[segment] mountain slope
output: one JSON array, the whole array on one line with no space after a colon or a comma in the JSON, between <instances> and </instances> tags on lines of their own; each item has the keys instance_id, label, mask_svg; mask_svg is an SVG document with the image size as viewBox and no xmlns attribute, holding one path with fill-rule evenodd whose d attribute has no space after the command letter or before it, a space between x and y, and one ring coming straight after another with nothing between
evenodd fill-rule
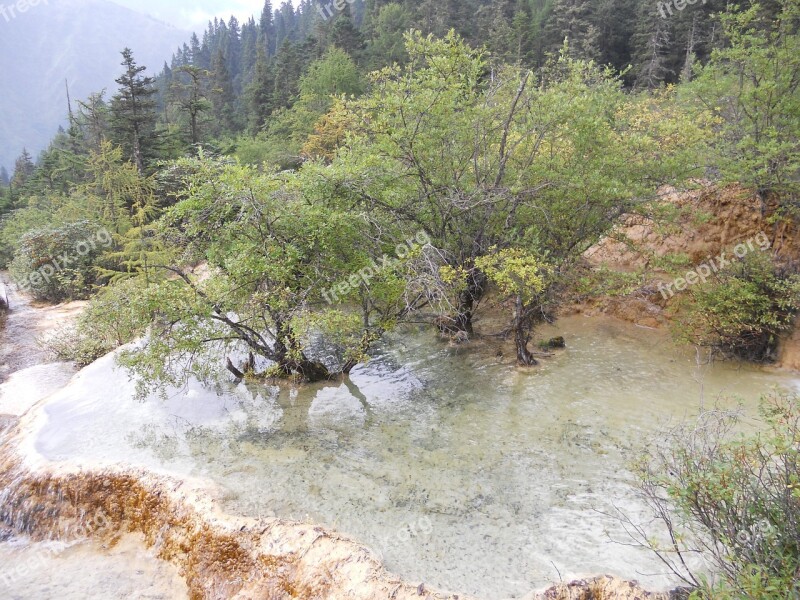
<instances>
[{"instance_id":1,"label":"mountain slope","mask_svg":"<svg viewBox=\"0 0 800 600\"><path fill-rule=\"evenodd\" d=\"M65 79L68 83L73 102L105 87L111 95L116 87L114 80L122 72L120 52L125 46L131 47L139 64L148 66L148 73L155 74L178 46L188 38L189 33L105 0L51 0L30 7L27 12L8 18L0 17L0 153L0 165L10 169L24 146L35 156L46 147L59 125L65 124L67 111Z\"/></svg>"}]
</instances>

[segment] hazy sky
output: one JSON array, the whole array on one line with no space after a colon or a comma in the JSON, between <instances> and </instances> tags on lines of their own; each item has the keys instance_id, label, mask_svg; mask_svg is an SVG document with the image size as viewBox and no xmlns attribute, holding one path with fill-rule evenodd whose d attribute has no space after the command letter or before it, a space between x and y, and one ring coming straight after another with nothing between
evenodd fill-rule
<instances>
[{"instance_id":1,"label":"hazy sky","mask_svg":"<svg viewBox=\"0 0 800 600\"><path fill-rule=\"evenodd\" d=\"M228 19L232 14L241 20L254 15L258 18L263 7L265 0L112 0L116 3L153 16L183 29L198 30L204 29L209 20L216 16ZM273 0L273 6L280 5L280 0Z\"/></svg>"}]
</instances>

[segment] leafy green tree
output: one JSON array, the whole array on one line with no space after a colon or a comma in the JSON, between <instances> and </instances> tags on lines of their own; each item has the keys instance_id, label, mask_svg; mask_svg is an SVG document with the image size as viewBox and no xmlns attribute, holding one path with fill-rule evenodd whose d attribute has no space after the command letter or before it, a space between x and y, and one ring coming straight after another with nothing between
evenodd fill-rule
<instances>
[{"instance_id":1,"label":"leafy green tree","mask_svg":"<svg viewBox=\"0 0 800 600\"><path fill-rule=\"evenodd\" d=\"M125 286L125 294L134 296L125 310L137 310L141 321L151 328L144 345L127 353L123 360L146 384L179 383L192 374L205 379L228 358L228 368L237 375L258 371L256 359L269 361L271 366L260 366L259 375L317 381L348 371L363 358L365 336L360 320L320 303L327 286L351 275L357 252L358 224L350 216L308 204L292 181L270 173L259 173L254 169L202 160L182 161L191 180L186 182L192 191L164 215L163 232L173 243L173 260L160 265L151 265L152 277L148 286L143 278ZM336 340L334 357L316 357L313 341L319 335ZM191 261L207 261L209 276L200 280L182 267ZM255 355L241 367L233 362L240 353ZM156 278L158 272L171 276Z\"/></svg>"},{"instance_id":2,"label":"leafy green tree","mask_svg":"<svg viewBox=\"0 0 800 600\"><path fill-rule=\"evenodd\" d=\"M800 209L800 71L800 37L797 24L800 19L800 2L796 0L781 0L777 21L769 20L758 3L741 12L730 10L721 16L728 46L714 51L708 65L701 68L693 89L704 107L710 107L722 121L722 130L716 144L721 171L725 180L739 182L755 189L765 206L773 195L786 207L796 212Z\"/></svg>"},{"instance_id":3,"label":"leafy green tree","mask_svg":"<svg viewBox=\"0 0 800 600\"><path fill-rule=\"evenodd\" d=\"M478 263L493 251L519 253L553 270L541 294L528 297L520 291L513 299L519 306L507 331L517 339L519 361L527 365L536 362L526 345L533 326L548 315L548 306L561 278L587 248L612 226L618 216L655 195L658 184L691 171L696 145L707 133L702 121L682 118L669 98L634 99L625 94L618 80L609 72L564 54L551 64L538 83L525 69L505 68L487 79L485 58L452 33L441 41L414 33L407 38L408 65L388 68L372 76L372 93L350 104L353 132L330 165L319 176L327 182L317 194L341 206L359 206L365 222L374 224L373 236L404 237L424 230L436 251L409 281L407 312L432 307L450 312L436 319L441 328L470 335L474 309L486 291L487 275ZM494 265L496 274L503 270L502 264Z\"/></svg>"}]
</instances>

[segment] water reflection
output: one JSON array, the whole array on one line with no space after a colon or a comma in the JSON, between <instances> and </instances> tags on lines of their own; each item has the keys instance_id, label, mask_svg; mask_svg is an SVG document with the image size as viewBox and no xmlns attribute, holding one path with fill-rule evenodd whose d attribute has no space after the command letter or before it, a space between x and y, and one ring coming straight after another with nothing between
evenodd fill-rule
<instances>
[{"instance_id":1,"label":"water reflection","mask_svg":"<svg viewBox=\"0 0 800 600\"><path fill-rule=\"evenodd\" d=\"M348 381L294 389L239 385L223 391L206 390L196 384L170 393L168 401L134 402L132 385L107 359L85 370L47 404L48 422L39 433L37 447L46 457L75 461L136 463L210 478L224 487L226 510L253 516L281 516L315 521L341 530L383 554L389 568L408 579L491 599L518 596L564 576L610 572L657 587L670 584L649 554L609 542L608 534L620 536L618 524L601 512L611 510L610 503L635 509L625 466L631 453L658 430L727 394L736 394L751 406L771 384L793 384L786 376L733 365L697 366L693 355L675 351L663 334L611 321L578 317L565 319L542 335L565 335L569 347L531 371L509 368L496 341L453 348L427 332L405 332L387 340L370 363L355 370ZM86 433L99 444L85 444Z\"/></svg>"}]
</instances>

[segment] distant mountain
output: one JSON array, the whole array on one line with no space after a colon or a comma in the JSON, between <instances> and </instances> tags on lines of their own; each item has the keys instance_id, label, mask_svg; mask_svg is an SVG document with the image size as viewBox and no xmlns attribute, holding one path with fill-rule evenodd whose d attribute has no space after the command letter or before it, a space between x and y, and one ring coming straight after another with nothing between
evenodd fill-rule
<instances>
[{"instance_id":1,"label":"distant mountain","mask_svg":"<svg viewBox=\"0 0 800 600\"><path fill-rule=\"evenodd\" d=\"M25 146L34 157L47 146L59 126L66 124L67 106L65 80L69 83L70 94L74 102L106 87L109 97L117 90L114 80L122 72L120 51L126 46L131 48L138 63L148 67L147 74L156 75L178 47L189 38L190 33L106 0L42 0L35 6L30 6L25 13L11 13L7 7L0 15L0 165L11 170L15 159Z\"/></svg>"}]
</instances>

